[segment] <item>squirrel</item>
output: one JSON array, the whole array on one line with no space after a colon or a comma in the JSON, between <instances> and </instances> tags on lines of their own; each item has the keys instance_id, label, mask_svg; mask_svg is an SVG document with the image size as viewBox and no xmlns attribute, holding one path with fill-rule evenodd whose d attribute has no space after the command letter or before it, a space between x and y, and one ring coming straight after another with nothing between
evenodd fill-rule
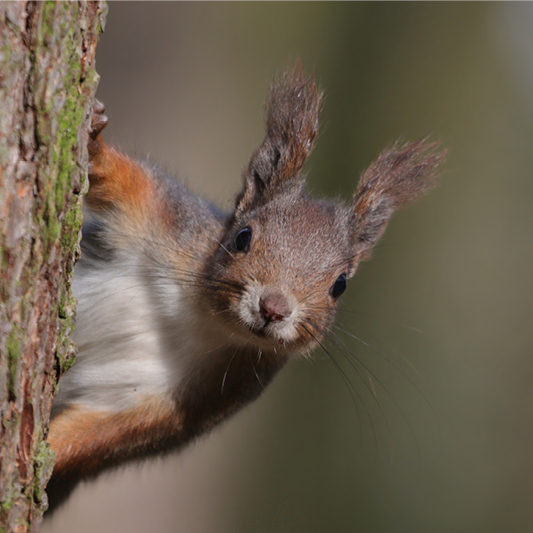
<instances>
[{"instance_id":1,"label":"squirrel","mask_svg":"<svg viewBox=\"0 0 533 533\"><path fill-rule=\"evenodd\" d=\"M266 135L248 162L232 213L225 213L190 192L155 165L134 160L104 143L100 134L108 122L103 104L94 102L89 144L89 190L84 201L89 214L82 231L82 255L74 274L73 291L79 302L74 337L80 351L73 366L63 375L53 407L48 440L57 457L50 486L61 487L96 475L108 467L181 448L257 398L291 356L310 353L333 324L339 299L361 261L367 260L395 210L411 203L436 184L436 173L446 154L438 142L395 143L382 152L361 176L352 200L346 203L309 197L302 168L317 139L319 114L323 97L313 77L307 77L299 65L278 76L270 89L265 112Z\"/></svg>"}]
</instances>

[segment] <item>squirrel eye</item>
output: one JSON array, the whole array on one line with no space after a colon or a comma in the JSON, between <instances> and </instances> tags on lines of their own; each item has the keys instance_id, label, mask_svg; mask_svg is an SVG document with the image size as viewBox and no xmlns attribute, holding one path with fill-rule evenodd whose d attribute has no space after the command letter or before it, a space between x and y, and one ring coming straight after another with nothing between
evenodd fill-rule
<instances>
[{"instance_id":1,"label":"squirrel eye","mask_svg":"<svg viewBox=\"0 0 533 533\"><path fill-rule=\"evenodd\" d=\"M342 295L346 288L347 282L346 278L346 274L342 273L337 279L330 289L330 293L332 297L336 299L340 297Z\"/></svg>"},{"instance_id":2,"label":"squirrel eye","mask_svg":"<svg viewBox=\"0 0 533 533\"><path fill-rule=\"evenodd\" d=\"M251 228L247 227L240 231L237 235L235 239L234 246L237 251L244 252L248 250L249 246L252 236L252 232Z\"/></svg>"}]
</instances>

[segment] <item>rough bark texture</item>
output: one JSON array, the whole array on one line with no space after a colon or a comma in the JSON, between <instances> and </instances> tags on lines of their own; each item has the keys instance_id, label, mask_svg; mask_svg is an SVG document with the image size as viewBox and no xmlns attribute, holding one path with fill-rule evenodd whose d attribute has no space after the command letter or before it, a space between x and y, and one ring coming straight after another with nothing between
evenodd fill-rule
<instances>
[{"instance_id":1,"label":"rough bark texture","mask_svg":"<svg viewBox=\"0 0 533 533\"><path fill-rule=\"evenodd\" d=\"M0 531L37 531L46 505L45 486L53 465L53 454L45 441L51 404L60 374L72 363L74 350L69 340L75 309L70 287L73 266L78 253L81 221L80 198L86 188L87 160L86 145L91 102L95 92L98 78L94 68L95 49L98 35L103 27L105 4L98 2L1 2L0 7L0 397Z\"/></svg>"}]
</instances>

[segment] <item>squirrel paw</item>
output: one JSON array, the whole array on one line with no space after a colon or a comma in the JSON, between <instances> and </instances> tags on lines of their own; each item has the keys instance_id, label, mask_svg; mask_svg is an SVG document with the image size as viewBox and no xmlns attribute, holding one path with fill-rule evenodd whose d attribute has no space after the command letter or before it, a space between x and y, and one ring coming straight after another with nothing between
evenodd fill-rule
<instances>
[{"instance_id":1,"label":"squirrel paw","mask_svg":"<svg viewBox=\"0 0 533 533\"><path fill-rule=\"evenodd\" d=\"M90 156L95 156L100 147L100 141L99 136L108 123L108 117L104 115L105 109L105 105L99 101L95 99L93 105L93 111L89 136L88 147Z\"/></svg>"}]
</instances>

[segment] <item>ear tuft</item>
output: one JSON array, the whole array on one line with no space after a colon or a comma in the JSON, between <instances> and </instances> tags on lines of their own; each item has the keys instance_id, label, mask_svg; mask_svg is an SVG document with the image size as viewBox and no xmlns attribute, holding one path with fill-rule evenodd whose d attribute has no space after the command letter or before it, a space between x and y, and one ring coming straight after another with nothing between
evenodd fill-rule
<instances>
[{"instance_id":1,"label":"ear tuft","mask_svg":"<svg viewBox=\"0 0 533 533\"><path fill-rule=\"evenodd\" d=\"M243 212L268 202L287 187L303 181L299 173L307 157L313 148L318 132L318 118L323 94L318 91L314 78L306 76L301 65L297 64L294 68L276 78L271 88L266 105L266 135L262 143L252 155L244 176L244 187L237 199L236 210Z\"/></svg>"},{"instance_id":2,"label":"ear tuft","mask_svg":"<svg viewBox=\"0 0 533 533\"><path fill-rule=\"evenodd\" d=\"M265 140L272 148L274 155L272 162L275 173L280 180L290 178L299 172L314 145L318 132L318 123L319 113L323 96L318 90L314 78L306 76L300 62L291 70L286 72L275 80L267 100L266 117L267 134Z\"/></svg>"},{"instance_id":3,"label":"ear tuft","mask_svg":"<svg viewBox=\"0 0 533 533\"><path fill-rule=\"evenodd\" d=\"M394 211L415 201L436 185L439 168L444 161L448 151L443 149L440 142L431 142L424 139L417 142L402 144L398 142L381 152L375 162L365 171L360 180L352 203L354 251L364 260L368 259L373 248L383 233L390 218Z\"/></svg>"}]
</instances>

